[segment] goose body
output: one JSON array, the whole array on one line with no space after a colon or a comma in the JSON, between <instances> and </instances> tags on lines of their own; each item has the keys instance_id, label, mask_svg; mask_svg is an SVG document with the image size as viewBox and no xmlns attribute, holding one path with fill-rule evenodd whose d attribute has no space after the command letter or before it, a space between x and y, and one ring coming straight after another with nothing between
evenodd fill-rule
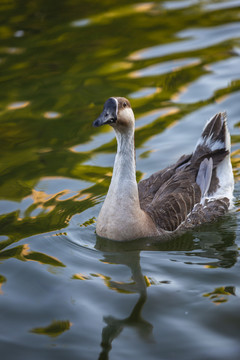
<instances>
[{"instance_id":1,"label":"goose body","mask_svg":"<svg viewBox=\"0 0 240 360\"><path fill-rule=\"evenodd\" d=\"M209 222L226 213L232 205L234 180L230 158L230 137L227 125L226 113L218 113L207 122L192 154L182 156L175 164L155 173L148 178L137 183L136 178L136 172L134 138L135 122L133 111L128 100L121 97L111 97L106 102L102 113L92 124L96 127L108 124L112 126L115 131L117 142L117 152L114 164L112 179L107 195L98 217L96 231L99 236L109 239L123 241L155 236L164 237L175 233L180 230L187 230L205 222Z\"/></svg>"}]
</instances>

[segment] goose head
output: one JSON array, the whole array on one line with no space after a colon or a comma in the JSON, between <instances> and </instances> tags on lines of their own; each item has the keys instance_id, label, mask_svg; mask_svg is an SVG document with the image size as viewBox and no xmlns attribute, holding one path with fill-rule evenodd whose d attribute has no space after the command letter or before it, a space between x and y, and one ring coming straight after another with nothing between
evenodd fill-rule
<instances>
[{"instance_id":1,"label":"goose head","mask_svg":"<svg viewBox=\"0 0 240 360\"><path fill-rule=\"evenodd\" d=\"M111 97L105 102L103 110L99 117L93 122L93 127L97 127L108 124L112 126L116 130L123 131L129 129L134 129L135 121L134 114L129 101L123 97Z\"/></svg>"}]
</instances>

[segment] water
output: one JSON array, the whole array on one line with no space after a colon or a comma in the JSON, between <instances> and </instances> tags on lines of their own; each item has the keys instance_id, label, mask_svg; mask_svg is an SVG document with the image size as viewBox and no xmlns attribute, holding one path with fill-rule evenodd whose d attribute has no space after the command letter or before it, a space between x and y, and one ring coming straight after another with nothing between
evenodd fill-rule
<instances>
[{"instance_id":1,"label":"water","mask_svg":"<svg viewBox=\"0 0 240 360\"><path fill-rule=\"evenodd\" d=\"M104 1L39 1L29 2L21 1L1 2L0 51L0 145L1 149L0 172L0 350L4 359L120 359L215 359L239 359L240 315L240 285L239 266L240 224L238 212L226 216L215 223L202 227L166 243L135 242L125 245L97 239L95 232L95 221L109 185L116 148L113 132L107 128L93 129L90 124L99 114L105 100L112 95L129 97L136 116L136 151L138 180L177 160L181 154L191 152L206 120L219 111L227 110L232 138L232 160L236 182L235 193L237 210L239 197L240 51L240 0L224 1L166 1L160 2Z\"/></svg>"}]
</instances>

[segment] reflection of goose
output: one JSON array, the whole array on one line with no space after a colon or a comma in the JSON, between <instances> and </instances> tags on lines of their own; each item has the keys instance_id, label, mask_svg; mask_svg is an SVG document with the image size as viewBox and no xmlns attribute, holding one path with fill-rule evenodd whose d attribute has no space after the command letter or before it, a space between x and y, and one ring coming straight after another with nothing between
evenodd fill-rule
<instances>
[{"instance_id":1,"label":"reflection of goose","mask_svg":"<svg viewBox=\"0 0 240 360\"><path fill-rule=\"evenodd\" d=\"M111 97L106 102L102 113L93 124L96 127L109 123L115 130L118 146L111 184L106 198L99 215L97 223L97 234L102 237L117 240L127 240L155 236L164 236L174 233L178 230L184 230L205 222L211 221L225 213L232 204L233 182L233 176L230 158L230 137L227 126L225 113L218 113L207 123L193 153L189 155L184 155L173 165L152 175L148 179L141 181L137 186L135 171L134 130L134 115L128 100L120 97Z\"/></svg>"},{"instance_id":2,"label":"reflection of goose","mask_svg":"<svg viewBox=\"0 0 240 360\"><path fill-rule=\"evenodd\" d=\"M124 328L129 327L133 328L138 334L142 340L152 342L154 341L152 333L153 327L150 323L142 318L141 313L144 303L145 305L146 297L147 296L141 295L138 301L134 307L131 313L127 318L121 319L116 318L111 316L104 317L104 321L107 325L102 332L102 340L101 344L102 348L102 352L100 353L99 360L107 360L109 352L111 349L113 340L118 337Z\"/></svg>"},{"instance_id":3,"label":"reflection of goose","mask_svg":"<svg viewBox=\"0 0 240 360\"><path fill-rule=\"evenodd\" d=\"M111 281L110 287L115 290L122 292L122 290L133 293L137 293L140 295L137 302L134 307L129 316L121 319L114 316L105 316L104 321L107 325L103 328L102 335L102 339L101 344L102 350L99 357L99 360L107 360L111 349L113 340L118 337L125 328L130 328L138 334L142 341L152 342L154 341L152 332L153 328L152 324L143 318L141 314L144 305L147 299L147 287L145 279L142 273L140 262L140 251L133 251L131 252L124 252L108 253L104 254L104 263L117 264L125 265L130 268L133 282L129 283L124 282L120 283Z\"/></svg>"}]
</instances>

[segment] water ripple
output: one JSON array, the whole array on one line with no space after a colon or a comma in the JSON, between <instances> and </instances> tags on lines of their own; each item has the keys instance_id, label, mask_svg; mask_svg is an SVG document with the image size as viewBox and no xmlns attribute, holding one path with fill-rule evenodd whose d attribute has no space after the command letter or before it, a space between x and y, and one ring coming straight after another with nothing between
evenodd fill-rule
<instances>
[{"instance_id":1,"label":"water ripple","mask_svg":"<svg viewBox=\"0 0 240 360\"><path fill-rule=\"evenodd\" d=\"M238 7L240 7L240 1L238 0L233 0L229 1L219 2L208 3L204 4L204 9L213 11L216 10L228 9Z\"/></svg>"},{"instance_id":2,"label":"water ripple","mask_svg":"<svg viewBox=\"0 0 240 360\"><path fill-rule=\"evenodd\" d=\"M239 38L240 28L240 22L229 23L229 24L206 28L187 29L177 33L177 37L181 39L188 38L188 40L183 41L179 41L162 45L159 45L137 51L131 54L129 57L130 60L142 60L165 56L170 54L181 53L187 51L192 51L206 48L234 38Z\"/></svg>"},{"instance_id":3,"label":"water ripple","mask_svg":"<svg viewBox=\"0 0 240 360\"><path fill-rule=\"evenodd\" d=\"M194 5L195 4L199 2L198 0L184 0L182 1L167 1L162 4L162 6L166 9L171 10L175 10L180 9L187 8Z\"/></svg>"},{"instance_id":4,"label":"water ripple","mask_svg":"<svg viewBox=\"0 0 240 360\"><path fill-rule=\"evenodd\" d=\"M130 94L129 95L130 98L139 98L148 97L157 93L161 91L161 88L151 87L147 87L149 88L144 88L140 89L137 91Z\"/></svg>"},{"instance_id":5,"label":"water ripple","mask_svg":"<svg viewBox=\"0 0 240 360\"><path fill-rule=\"evenodd\" d=\"M199 78L194 82L187 87L183 91L177 99L176 97L172 100L184 103L193 103L205 100L209 98L213 95L215 91L219 89L226 88L228 84L237 79L240 79L240 57L233 57L228 59L208 66L207 68L211 73L203 76Z\"/></svg>"},{"instance_id":6,"label":"water ripple","mask_svg":"<svg viewBox=\"0 0 240 360\"><path fill-rule=\"evenodd\" d=\"M182 69L186 67L193 66L197 65L201 63L201 60L197 58L188 58L186 59L173 60L165 62L164 62L147 67L130 73L129 76L135 78L153 76L165 74L174 71L174 72Z\"/></svg>"}]
</instances>

